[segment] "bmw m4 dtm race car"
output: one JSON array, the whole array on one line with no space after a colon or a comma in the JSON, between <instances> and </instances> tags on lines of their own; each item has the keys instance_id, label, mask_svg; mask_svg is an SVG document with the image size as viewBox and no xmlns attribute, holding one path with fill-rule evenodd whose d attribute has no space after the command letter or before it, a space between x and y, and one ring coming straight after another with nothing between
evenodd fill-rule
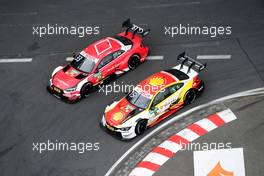
<instances>
[{"instance_id":1,"label":"bmw m4 dtm race car","mask_svg":"<svg viewBox=\"0 0 264 176\"><path fill-rule=\"evenodd\" d=\"M131 139L143 133L149 127L151 127L186 105L191 104L204 88L204 83L200 79L198 74L206 67L206 65L198 62L182 53L176 58L182 62L173 68L156 73L141 82L129 93L119 101L115 101L107 106L101 121L101 125L109 132L113 133L123 139Z\"/></svg>"},{"instance_id":2,"label":"bmw m4 dtm race car","mask_svg":"<svg viewBox=\"0 0 264 176\"><path fill-rule=\"evenodd\" d=\"M130 18L121 24L127 30L112 37L107 37L92 44L91 44L78 54L75 54L72 62L64 66L57 66L52 73L47 89L54 95L59 98L73 102L87 95L93 87L103 83L110 78L136 68L140 63L144 62L150 49L142 43L142 38L148 35L150 31L149 29L145 30L137 25L130 22Z\"/></svg>"}]
</instances>

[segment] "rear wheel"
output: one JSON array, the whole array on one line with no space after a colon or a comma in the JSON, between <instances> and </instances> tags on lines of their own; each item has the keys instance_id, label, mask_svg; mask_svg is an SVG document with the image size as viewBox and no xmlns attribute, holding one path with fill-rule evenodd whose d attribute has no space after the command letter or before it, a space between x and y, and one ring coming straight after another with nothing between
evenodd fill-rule
<instances>
[{"instance_id":1,"label":"rear wheel","mask_svg":"<svg viewBox=\"0 0 264 176\"><path fill-rule=\"evenodd\" d=\"M83 85L80 92L81 96L81 98L84 98L91 92L92 88L92 84L91 83L87 83Z\"/></svg>"},{"instance_id":2,"label":"rear wheel","mask_svg":"<svg viewBox=\"0 0 264 176\"><path fill-rule=\"evenodd\" d=\"M140 120L137 124L135 128L135 133L138 135L140 135L144 133L147 127L147 121L145 120Z\"/></svg>"},{"instance_id":3,"label":"rear wheel","mask_svg":"<svg viewBox=\"0 0 264 176\"><path fill-rule=\"evenodd\" d=\"M191 89L187 91L184 97L184 104L187 105L191 104L195 99L197 95L195 90L193 89Z\"/></svg>"},{"instance_id":4,"label":"rear wheel","mask_svg":"<svg viewBox=\"0 0 264 176\"><path fill-rule=\"evenodd\" d=\"M128 65L129 69L132 69L130 70L134 69L140 65L140 56L138 55L135 55L131 56L131 57L128 62Z\"/></svg>"}]
</instances>

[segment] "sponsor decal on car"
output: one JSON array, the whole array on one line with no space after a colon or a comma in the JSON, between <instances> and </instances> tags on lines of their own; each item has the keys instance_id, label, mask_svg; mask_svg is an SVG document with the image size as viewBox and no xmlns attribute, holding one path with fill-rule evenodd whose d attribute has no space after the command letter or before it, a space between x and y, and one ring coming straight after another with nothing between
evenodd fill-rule
<instances>
[{"instance_id":1,"label":"sponsor decal on car","mask_svg":"<svg viewBox=\"0 0 264 176\"><path fill-rule=\"evenodd\" d=\"M160 86L164 84L165 84L165 79L161 77L154 77L149 80L149 84L153 86Z\"/></svg>"},{"instance_id":2,"label":"sponsor decal on car","mask_svg":"<svg viewBox=\"0 0 264 176\"><path fill-rule=\"evenodd\" d=\"M126 112L131 112L129 111L136 109L134 108L130 105L128 105L130 104L126 105L126 107L121 107L120 109L125 111Z\"/></svg>"},{"instance_id":3,"label":"sponsor decal on car","mask_svg":"<svg viewBox=\"0 0 264 176\"><path fill-rule=\"evenodd\" d=\"M124 116L122 112L116 112L113 116L113 120L116 121L120 121Z\"/></svg>"}]
</instances>

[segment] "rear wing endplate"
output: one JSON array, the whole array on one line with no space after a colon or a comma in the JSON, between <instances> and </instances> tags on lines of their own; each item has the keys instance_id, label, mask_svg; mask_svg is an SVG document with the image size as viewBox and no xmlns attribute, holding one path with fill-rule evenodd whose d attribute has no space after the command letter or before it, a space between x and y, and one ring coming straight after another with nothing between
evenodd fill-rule
<instances>
[{"instance_id":1,"label":"rear wing endplate","mask_svg":"<svg viewBox=\"0 0 264 176\"><path fill-rule=\"evenodd\" d=\"M128 19L122 23L122 27L125 27L126 28L125 35L127 35L130 30L132 33L132 38L133 40L136 34L137 34L141 36L141 37L145 37L146 36L150 33L150 29L145 29L133 23L131 23L130 19Z\"/></svg>"},{"instance_id":2,"label":"rear wing endplate","mask_svg":"<svg viewBox=\"0 0 264 176\"><path fill-rule=\"evenodd\" d=\"M188 70L187 73L189 73L191 69L194 69L198 71L199 72L205 69L207 65L207 63L203 63L205 64L199 62L196 60L188 56L187 56L185 52L184 52L180 54L179 54L177 58L177 60L180 60L181 62L180 70L181 69L183 68L183 64L184 65L188 66Z\"/></svg>"}]
</instances>

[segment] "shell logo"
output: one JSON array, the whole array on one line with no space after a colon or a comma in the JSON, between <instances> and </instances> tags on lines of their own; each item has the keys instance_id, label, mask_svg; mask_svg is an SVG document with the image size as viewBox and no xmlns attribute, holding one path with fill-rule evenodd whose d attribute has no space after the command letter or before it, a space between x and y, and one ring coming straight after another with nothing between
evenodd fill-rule
<instances>
[{"instance_id":1,"label":"shell logo","mask_svg":"<svg viewBox=\"0 0 264 176\"><path fill-rule=\"evenodd\" d=\"M154 77L149 80L149 84L153 86L160 86L164 84L165 82L164 78L160 77Z\"/></svg>"},{"instance_id":2,"label":"shell logo","mask_svg":"<svg viewBox=\"0 0 264 176\"><path fill-rule=\"evenodd\" d=\"M116 112L115 114L114 112L113 119L113 120L118 121L122 119L123 117L123 113L121 112Z\"/></svg>"}]
</instances>

